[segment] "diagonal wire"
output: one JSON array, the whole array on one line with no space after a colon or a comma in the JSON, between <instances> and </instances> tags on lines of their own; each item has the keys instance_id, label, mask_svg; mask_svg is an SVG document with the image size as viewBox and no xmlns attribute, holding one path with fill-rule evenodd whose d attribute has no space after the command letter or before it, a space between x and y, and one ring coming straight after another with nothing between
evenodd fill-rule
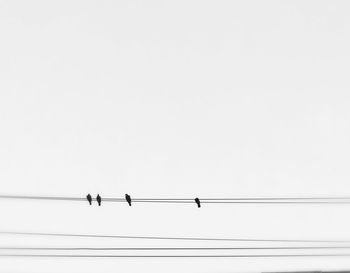
<instances>
[{"instance_id":1,"label":"diagonal wire","mask_svg":"<svg viewBox=\"0 0 350 273\"><path fill-rule=\"evenodd\" d=\"M97 251L115 251L119 250L126 251L133 251L137 250L144 251L188 251L197 250L201 251L214 250L312 250L335 249L350 249L350 246L313 246L281 247L16 247L0 246L0 250L35 250L42 251L40 250L55 251L67 251L65 250L74 251L88 250Z\"/></svg>"},{"instance_id":2,"label":"diagonal wire","mask_svg":"<svg viewBox=\"0 0 350 273\"><path fill-rule=\"evenodd\" d=\"M95 238L123 239L135 239L158 240L173 240L196 241L224 241L247 242L275 242L298 243L350 243L350 240L317 240L295 239L268 239L246 238L231 238L197 237L176 237L154 236L143 236L121 235L108 235L86 234L60 233L34 232L5 231L0 231L0 234L7 235L43 236L66 237L72 237Z\"/></svg>"}]
</instances>

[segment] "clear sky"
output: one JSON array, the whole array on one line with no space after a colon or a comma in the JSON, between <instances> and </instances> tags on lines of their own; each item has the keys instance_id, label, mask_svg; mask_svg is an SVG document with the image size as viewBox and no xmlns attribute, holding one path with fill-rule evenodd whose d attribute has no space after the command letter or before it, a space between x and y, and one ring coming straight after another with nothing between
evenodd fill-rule
<instances>
[{"instance_id":1,"label":"clear sky","mask_svg":"<svg viewBox=\"0 0 350 273\"><path fill-rule=\"evenodd\" d=\"M2 0L0 4L0 194L47 195L84 197L87 193L104 197L123 197L126 192L133 197L185 198L208 197L301 196L350 195L350 122L349 64L350 60L350 3L346 1L198 1L191 0L163 1L89 1L18 1ZM207 205L200 209L194 205L178 205L136 204L130 208L125 204L104 204L100 207L79 203L20 201L0 200L0 230L143 235L328 239L350 239L350 206L299 206ZM188 259L184 260L108 259L0 259L0 272L15 273L136 272L187 272L220 273L310 269L350 269L350 258L274 259ZM0 236L0 243L36 246L63 245L147 245L156 243L101 240L34 239Z\"/></svg>"}]
</instances>

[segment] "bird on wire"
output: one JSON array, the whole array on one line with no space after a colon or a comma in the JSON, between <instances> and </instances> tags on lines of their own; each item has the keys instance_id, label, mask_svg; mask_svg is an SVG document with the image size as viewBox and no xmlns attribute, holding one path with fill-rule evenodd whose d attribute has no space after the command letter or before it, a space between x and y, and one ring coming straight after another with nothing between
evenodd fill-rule
<instances>
[{"instance_id":1,"label":"bird on wire","mask_svg":"<svg viewBox=\"0 0 350 273\"><path fill-rule=\"evenodd\" d=\"M129 205L130 207L131 205L131 201L132 203L131 198L131 196L129 194L125 194L125 198L126 200Z\"/></svg>"},{"instance_id":2,"label":"bird on wire","mask_svg":"<svg viewBox=\"0 0 350 273\"><path fill-rule=\"evenodd\" d=\"M86 197L90 205L92 205L92 197L89 193Z\"/></svg>"},{"instance_id":3,"label":"bird on wire","mask_svg":"<svg viewBox=\"0 0 350 273\"><path fill-rule=\"evenodd\" d=\"M98 206L101 206L102 199L100 195L98 194L96 198L97 203L98 201Z\"/></svg>"},{"instance_id":4,"label":"bird on wire","mask_svg":"<svg viewBox=\"0 0 350 273\"><path fill-rule=\"evenodd\" d=\"M198 208L202 207L201 206L201 203L199 199L200 198L196 198L194 199L196 204L197 204Z\"/></svg>"}]
</instances>

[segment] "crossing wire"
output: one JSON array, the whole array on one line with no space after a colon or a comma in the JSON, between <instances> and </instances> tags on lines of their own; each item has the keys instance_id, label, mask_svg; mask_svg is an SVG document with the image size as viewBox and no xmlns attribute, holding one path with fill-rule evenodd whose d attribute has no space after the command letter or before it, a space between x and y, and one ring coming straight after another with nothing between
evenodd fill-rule
<instances>
[{"instance_id":1,"label":"crossing wire","mask_svg":"<svg viewBox=\"0 0 350 273\"><path fill-rule=\"evenodd\" d=\"M12 258L289 258L312 257L350 257L350 253L340 253L336 254L264 254L242 255L86 255L52 254L0 254L0 257L7 258L5 257Z\"/></svg>"},{"instance_id":2,"label":"crossing wire","mask_svg":"<svg viewBox=\"0 0 350 273\"><path fill-rule=\"evenodd\" d=\"M350 240L318 240L296 239L268 239L246 238L231 238L197 237L177 237L155 236L143 236L121 235L108 235L86 234L62 233L34 232L8 231L0 231L0 235L12 235L35 236L42 236L65 237L71 237L94 238L119 239L136 239L155 240L159 240L198 241L220 241L243 242L268 242L301 243L350 243Z\"/></svg>"},{"instance_id":3,"label":"crossing wire","mask_svg":"<svg viewBox=\"0 0 350 273\"><path fill-rule=\"evenodd\" d=\"M313 250L336 249L350 249L350 246L306 246L287 247L289 246L281 247L11 247L6 246L2 248L0 245L0 250L18 250L51 251L80 251L84 250L97 251L155 251L190 251L197 250L195 251L229 250Z\"/></svg>"}]
</instances>

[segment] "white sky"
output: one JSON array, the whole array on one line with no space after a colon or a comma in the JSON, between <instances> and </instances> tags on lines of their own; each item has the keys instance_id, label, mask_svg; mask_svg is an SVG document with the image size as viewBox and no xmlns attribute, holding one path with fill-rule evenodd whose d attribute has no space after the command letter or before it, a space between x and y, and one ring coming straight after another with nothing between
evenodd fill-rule
<instances>
[{"instance_id":1,"label":"white sky","mask_svg":"<svg viewBox=\"0 0 350 273\"><path fill-rule=\"evenodd\" d=\"M89 193L122 198L127 191L132 197L153 197L166 198L337 195L349 195L350 111L349 72L350 54L350 3L346 1L133 1L0 1L0 194L84 196ZM349 206L289 206L207 205L199 210L193 205L161 205L139 204L130 208L125 204L104 204L100 207L79 203L16 201L1 200L1 230L114 234L181 236L350 239ZM350 258L277 259L175 260L127 260L8 259L0 258L0 272L10 273L91 272L187 272L220 273L310 269L350 269ZM0 236L0 244L57 245L118 245L124 242L47 239L37 240Z\"/></svg>"}]
</instances>

